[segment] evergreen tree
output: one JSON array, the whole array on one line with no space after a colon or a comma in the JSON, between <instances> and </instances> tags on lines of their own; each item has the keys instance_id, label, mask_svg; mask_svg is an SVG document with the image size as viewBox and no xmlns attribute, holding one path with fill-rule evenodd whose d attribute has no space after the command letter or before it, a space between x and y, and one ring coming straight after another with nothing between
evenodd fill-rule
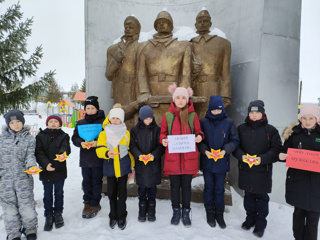
<instances>
[{"instance_id":1,"label":"evergreen tree","mask_svg":"<svg viewBox=\"0 0 320 240\"><path fill-rule=\"evenodd\" d=\"M78 92L80 91L79 87L77 83L74 83L71 87L70 91L68 93L68 98L71 100L73 100L74 97L77 91Z\"/></svg>"},{"instance_id":2,"label":"evergreen tree","mask_svg":"<svg viewBox=\"0 0 320 240\"><path fill-rule=\"evenodd\" d=\"M80 90L82 92L86 92L86 79L83 79L82 84Z\"/></svg>"},{"instance_id":3,"label":"evergreen tree","mask_svg":"<svg viewBox=\"0 0 320 240\"><path fill-rule=\"evenodd\" d=\"M21 11L21 7L18 3L8 8L6 12L0 15L0 114L1 114L10 109L19 109L28 107L31 100L38 98L50 84L54 75L54 71L47 72L37 81L25 86L24 84L26 79L35 77L38 66L43 55L41 46L37 47L32 55L26 58L27 52L27 39L31 34L31 26L33 22L33 18L23 21L21 20L23 15ZM5 0L0 0L1 4Z\"/></svg>"},{"instance_id":4,"label":"evergreen tree","mask_svg":"<svg viewBox=\"0 0 320 240\"><path fill-rule=\"evenodd\" d=\"M52 103L58 103L62 101L63 99L63 88L59 85L58 84L55 79L53 79L47 91L46 101L50 101Z\"/></svg>"}]
</instances>

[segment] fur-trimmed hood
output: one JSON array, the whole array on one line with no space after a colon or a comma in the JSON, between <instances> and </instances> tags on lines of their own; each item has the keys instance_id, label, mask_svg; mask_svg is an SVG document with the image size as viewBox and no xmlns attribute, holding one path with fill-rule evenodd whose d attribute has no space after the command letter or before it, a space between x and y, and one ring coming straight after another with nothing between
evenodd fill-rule
<instances>
[{"instance_id":1,"label":"fur-trimmed hood","mask_svg":"<svg viewBox=\"0 0 320 240\"><path fill-rule=\"evenodd\" d=\"M298 123L292 123L283 130L282 135L283 139L286 140L291 136L294 131L294 128L300 124Z\"/></svg>"}]
</instances>

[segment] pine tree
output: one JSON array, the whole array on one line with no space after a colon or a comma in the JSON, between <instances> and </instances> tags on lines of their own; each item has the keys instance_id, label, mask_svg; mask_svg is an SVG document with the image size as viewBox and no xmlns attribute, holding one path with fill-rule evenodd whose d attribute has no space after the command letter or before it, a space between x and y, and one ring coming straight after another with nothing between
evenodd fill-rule
<instances>
[{"instance_id":1,"label":"pine tree","mask_svg":"<svg viewBox=\"0 0 320 240\"><path fill-rule=\"evenodd\" d=\"M51 71L47 73L37 81L25 86L24 84L26 79L35 77L38 66L43 55L41 46L38 46L32 54L28 57L25 56L28 54L27 47L27 39L31 34L31 27L33 22L33 18L21 21L23 14L21 11L21 7L18 3L8 8L5 13L0 15L0 114L2 114L6 111L13 108L18 109L26 108L29 106L29 102L41 95L50 84L55 73ZM0 0L1 4L5 0Z\"/></svg>"},{"instance_id":2,"label":"pine tree","mask_svg":"<svg viewBox=\"0 0 320 240\"><path fill-rule=\"evenodd\" d=\"M83 79L80 90L82 92L86 92L86 79Z\"/></svg>"},{"instance_id":3,"label":"pine tree","mask_svg":"<svg viewBox=\"0 0 320 240\"><path fill-rule=\"evenodd\" d=\"M59 85L58 84L55 79L53 79L47 91L46 101L50 101L52 103L58 103L62 101L63 99L63 88Z\"/></svg>"},{"instance_id":4,"label":"pine tree","mask_svg":"<svg viewBox=\"0 0 320 240\"><path fill-rule=\"evenodd\" d=\"M77 91L78 92L80 91L79 87L77 83L74 83L71 87L70 91L68 93L68 98L72 100L74 97Z\"/></svg>"}]
</instances>

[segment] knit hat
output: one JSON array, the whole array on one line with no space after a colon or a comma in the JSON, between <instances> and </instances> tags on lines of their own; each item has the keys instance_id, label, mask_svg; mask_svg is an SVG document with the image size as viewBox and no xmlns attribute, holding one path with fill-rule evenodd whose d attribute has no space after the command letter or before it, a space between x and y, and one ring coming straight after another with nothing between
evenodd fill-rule
<instances>
[{"instance_id":1,"label":"knit hat","mask_svg":"<svg viewBox=\"0 0 320 240\"><path fill-rule=\"evenodd\" d=\"M124 114L125 114L123 109L120 107L122 107L121 104L118 103L113 106L113 109L110 110L109 115L109 120L110 120L115 117L116 118L118 118L122 121L120 122L124 122Z\"/></svg>"},{"instance_id":2,"label":"knit hat","mask_svg":"<svg viewBox=\"0 0 320 240\"><path fill-rule=\"evenodd\" d=\"M152 109L149 105L144 105L146 106L141 107L139 111L139 117L142 121L145 120L145 119L151 117L149 118L153 118L154 116Z\"/></svg>"},{"instance_id":3,"label":"knit hat","mask_svg":"<svg viewBox=\"0 0 320 240\"><path fill-rule=\"evenodd\" d=\"M189 97L192 97L193 93L193 92L192 88L188 87L188 88L181 87L177 87L176 84L173 84L168 87L168 91L173 95L173 101L174 101L176 97L181 96L187 97L186 98L188 103L189 100Z\"/></svg>"},{"instance_id":4,"label":"knit hat","mask_svg":"<svg viewBox=\"0 0 320 240\"><path fill-rule=\"evenodd\" d=\"M215 110L220 110L224 111L224 109L223 100L221 96L219 94L218 96L212 95L210 98L209 102L209 106L208 108L210 111Z\"/></svg>"},{"instance_id":5,"label":"knit hat","mask_svg":"<svg viewBox=\"0 0 320 240\"><path fill-rule=\"evenodd\" d=\"M58 121L59 121L60 126L62 126L62 121L61 117L57 114L53 114L53 115L48 116L46 120L46 126L48 126L48 124L49 120L54 119Z\"/></svg>"},{"instance_id":6,"label":"knit hat","mask_svg":"<svg viewBox=\"0 0 320 240\"><path fill-rule=\"evenodd\" d=\"M261 100L254 100L256 101L251 101L248 108L248 115L251 112L259 112L263 114L261 115L265 115L265 113L264 102Z\"/></svg>"},{"instance_id":7,"label":"knit hat","mask_svg":"<svg viewBox=\"0 0 320 240\"><path fill-rule=\"evenodd\" d=\"M19 111L21 110L16 110L14 109L12 110L11 110L7 113L4 115L5 121L8 127L10 122L10 121L14 120L18 120L22 122L24 126L25 121L23 112Z\"/></svg>"},{"instance_id":8,"label":"knit hat","mask_svg":"<svg viewBox=\"0 0 320 240\"><path fill-rule=\"evenodd\" d=\"M85 100L84 107L85 109L87 105L92 105L98 110L99 110L99 106L98 97L94 96L90 96Z\"/></svg>"},{"instance_id":9,"label":"knit hat","mask_svg":"<svg viewBox=\"0 0 320 240\"><path fill-rule=\"evenodd\" d=\"M309 114L310 115L314 116L317 120L318 123L319 119L319 108L318 106L309 104L310 105L303 105L301 106L299 115L300 121L302 117Z\"/></svg>"}]
</instances>

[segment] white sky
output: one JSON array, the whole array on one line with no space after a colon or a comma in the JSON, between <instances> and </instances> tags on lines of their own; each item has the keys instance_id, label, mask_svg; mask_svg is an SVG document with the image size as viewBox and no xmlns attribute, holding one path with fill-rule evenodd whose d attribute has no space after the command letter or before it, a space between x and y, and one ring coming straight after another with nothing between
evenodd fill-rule
<instances>
[{"instance_id":1,"label":"white sky","mask_svg":"<svg viewBox=\"0 0 320 240\"><path fill-rule=\"evenodd\" d=\"M28 47L32 53L36 47L42 44L44 55L37 73L37 78L43 76L43 73L56 69L56 79L61 86L66 90L70 90L72 84L77 82L80 86L85 76L85 52L84 19L84 0L21 0L20 2L24 16L29 18L34 16L34 22L32 28L32 35L29 39ZM300 78L303 82L302 98L302 102L318 102L317 100L320 96L320 32L317 25L320 21L320 0L302 0L301 44L300 53ZM7 0L0 5L0 14L3 14L7 7L19 1L17 0Z\"/></svg>"}]
</instances>

